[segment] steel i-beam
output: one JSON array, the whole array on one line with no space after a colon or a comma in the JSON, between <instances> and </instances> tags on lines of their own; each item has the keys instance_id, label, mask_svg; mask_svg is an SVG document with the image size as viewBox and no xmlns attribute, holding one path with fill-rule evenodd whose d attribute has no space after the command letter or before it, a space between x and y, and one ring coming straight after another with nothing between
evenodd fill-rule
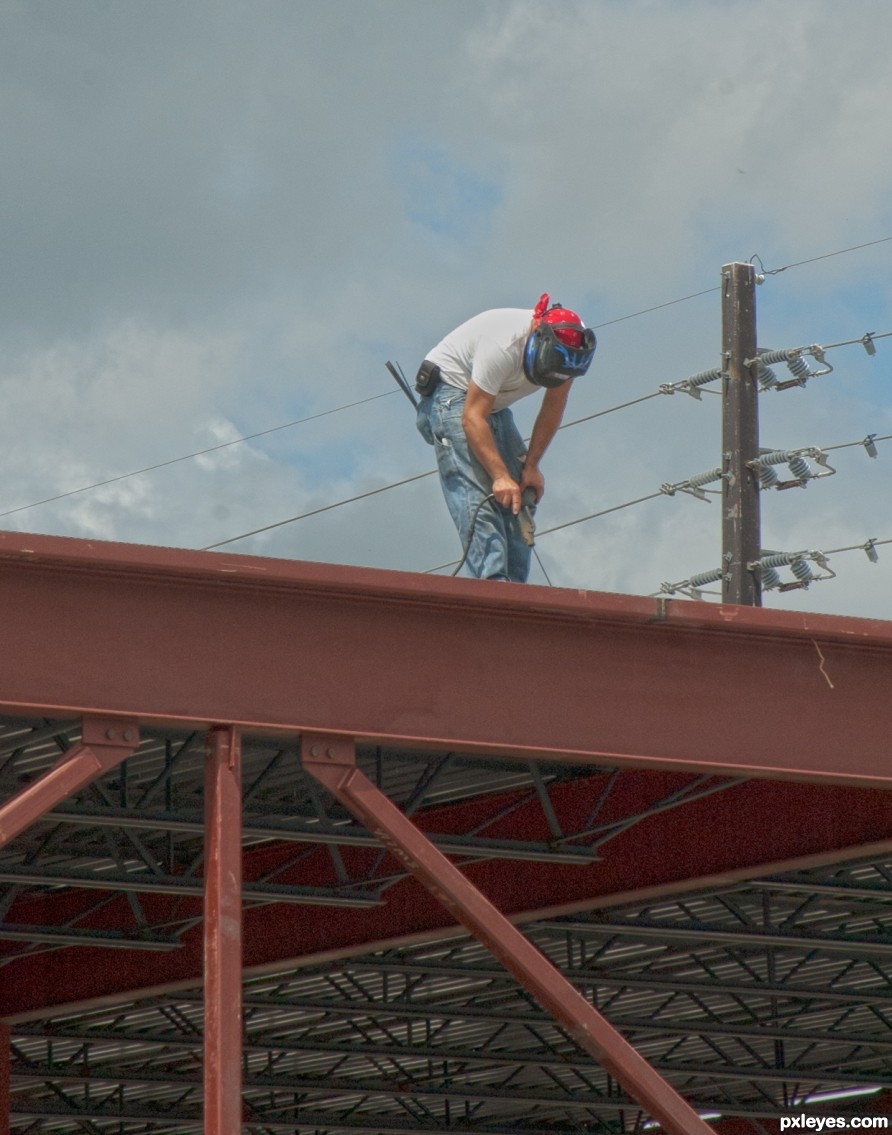
<instances>
[{"instance_id":1,"label":"steel i-beam","mask_svg":"<svg viewBox=\"0 0 892 1135\"><path fill-rule=\"evenodd\" d=\"M130 756L139 745L138 722L133 718L83 716L81 740L66 752L54 766L0 807L0 848L6 844L57 805Z\"/></svg>"},{"instance_id":2,"label":"steel i-beam","mask_svg":"<svg viewBox=\"0 0 892 1135\"><path fill-rule=\"evenodd\" d=\"M205 771L205 833L204 990L205 1020L204 1053L204 1135L238 1135L242 1127L242 968L241 833L242 811L241 772L241 738L234 727L216 727L208 734Z\"/></svg>"},{"instance_id":3,"label":"steel i-beam","mask_svg":"<svg viewBox=\"0 0 892 1135\"><path fill-rule=\"evenodd\" d=\"M324 786L430 890L438 899L546 1009L581 1047L592 1055L670 1135L712 1135L711 1129L687 1103L585 999L545 956L490 903L479 891L356 766L354 739L350 738L304 734L301 739L302 766Z\"/></svg>"}]
</instances>

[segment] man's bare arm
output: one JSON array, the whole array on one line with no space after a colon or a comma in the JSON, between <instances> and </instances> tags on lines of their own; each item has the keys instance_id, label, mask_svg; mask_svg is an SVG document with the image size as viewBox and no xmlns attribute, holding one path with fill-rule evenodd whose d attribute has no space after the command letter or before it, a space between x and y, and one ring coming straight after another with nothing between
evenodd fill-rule
<instances>
[{"instance_id":1,"label":"man's bare arm","mask_svg":"<svg viewBox=\"0 0 892 1135\"><path fill-rule=\"evenodd\" d=\"M471 449L493 481L492 491L497 502L517 515L521 506L521 488L511 476L499 452L488 423L488 418L493 408L495 397L486 393L472 381L467 392L462 417L462 424Z\"/></svg>"},{"instance_id":2,"label":"man's bare arm","mask_svg":"<svg viewBox=\"0 0 892 1135\"><path fill-rule=\"evenodd\" d=\"M521 492L529 486L535 489L537 502L544 494L544 478L539 467L540 461L561 423L572 383L571 379L558 386L547 389L535 421L520 483Z\"/></svg>"}]
</instances>

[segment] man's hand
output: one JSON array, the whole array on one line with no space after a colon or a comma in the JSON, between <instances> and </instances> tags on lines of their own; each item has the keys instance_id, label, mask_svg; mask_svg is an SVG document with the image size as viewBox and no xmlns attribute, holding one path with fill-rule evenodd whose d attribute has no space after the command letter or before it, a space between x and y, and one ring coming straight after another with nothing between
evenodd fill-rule
<instances>
[{"instance_id":1,"label":"man's hand","mask_svg":"<svg viewBox=\"0 0 892 1135\"><path fill-rule=\"evenodd\" d=\"M507 473L496 477L493 482L492 492L495 499L499 505L516 515L520 512L522 493L521 487Z\"/></svg>"},{"instance_id":2,"label":"man's hand","mask_svg":"<svg viewBox=\"0 0 892 1135\"><path fill-rule=\"evenodd\" d=\"M527 488L531 488L535 491L536 497L536 504L540 501L544 493L545 482L544 477L537 465L531 464L528 460L524 465L520 483L521 494Z\"/></svg>"}]
</instances>

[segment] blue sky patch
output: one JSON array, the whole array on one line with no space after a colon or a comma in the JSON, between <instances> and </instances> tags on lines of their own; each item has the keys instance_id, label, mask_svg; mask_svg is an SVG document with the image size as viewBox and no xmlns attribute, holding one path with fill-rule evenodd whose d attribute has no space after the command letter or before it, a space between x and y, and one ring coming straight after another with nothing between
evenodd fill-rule
<instances>
[{"instance_id":1,"label":"blue sky patch","mask_svg":"<svg viewBox=\"0 0 892 1135\"><path fill-rule=\"evenodd\" d=\"M407 217L437 235L459 240L478 238L488 226L493 213L502 202L503 194L499 185L485 179L450 155L447 149L410 138L397 143L394 156L397 177L405 195Z\"/></svg>"}]
</instances>

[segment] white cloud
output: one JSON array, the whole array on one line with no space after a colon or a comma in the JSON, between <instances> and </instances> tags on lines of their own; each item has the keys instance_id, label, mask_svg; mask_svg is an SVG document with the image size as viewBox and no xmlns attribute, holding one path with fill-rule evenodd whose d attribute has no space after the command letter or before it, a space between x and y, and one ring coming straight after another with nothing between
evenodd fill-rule
<instances>
[{"instance_id":1,"label":"white cloud","mask_svg":"<svg viewBox=\"0 0 892 1135\"><path fill-rule=\"evenodd\" d=\"M718 285L720 264L757 253L769 269L891 235L892 159L884 142L892 90L885 58L892 10L876 0L841 6L830 0L678 0L568 0L555 7L515 0L373 0L361 5L317 5L306 0L68 3L29 0L0 12L5 186L0 204L8 244L0 286L3 510L391 390L383 361L398 358L408 373L447 329L482 307L532 303L545 289L603 328L593 372L573 390L570 417L593 413L719 363L718 292L619 323L612 320ZM201 546L368 491L432 467L402 393L1 519L0 523L60 533ZM618 504L717 464L720 454L718 399L658 398L561 433L548 457L540 529ZM719 506L664 497L540 539L540 553L556 584L644 592L710 566L719 558ZM239 550L420 570L459 553L433 477L230 546ZM890 243L769 276L758 296L761 343L776 347L890 330ZM891 429L886 340L870 360L858 346L833 353L834 375L762 400L763 439L772 446L831 444ZM837 546L892 534L885 505L892 448L874 462L849 450L837 476L799 493L764 495L765 536L776 546ZM834 562L841 578L769 602L891 616L888 567L855 552Z\"/></svg>"}]
</instances>

